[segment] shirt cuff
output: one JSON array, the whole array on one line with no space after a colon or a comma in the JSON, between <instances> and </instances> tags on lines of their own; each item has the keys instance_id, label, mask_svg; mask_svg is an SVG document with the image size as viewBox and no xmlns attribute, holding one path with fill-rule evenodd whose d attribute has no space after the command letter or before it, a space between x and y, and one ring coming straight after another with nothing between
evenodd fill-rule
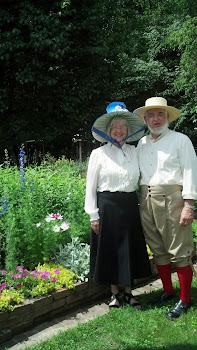
<instances>
[{"instance_id":1,"label":"shirt cuff","mask_svg":"<svg viewBox=\"0 0 197 350\"><path fill-rule=\"evenodd\" d=\"M99 215L98 212L94 214L90 214L90 221L97 220L99 219Z\"/></svg>"},{"instance_id":2,"label":"shirt cuff","mask_svg":"<svg viewBox=\"0 0 197 350\"><path fill-rule=\"evenodd\" d=\"M197 195L195 194L184 194L182 195L184 200L188 200L186 199L191 200L192 200L196 201L197 199Z\"/></svg>"}]
</instances>

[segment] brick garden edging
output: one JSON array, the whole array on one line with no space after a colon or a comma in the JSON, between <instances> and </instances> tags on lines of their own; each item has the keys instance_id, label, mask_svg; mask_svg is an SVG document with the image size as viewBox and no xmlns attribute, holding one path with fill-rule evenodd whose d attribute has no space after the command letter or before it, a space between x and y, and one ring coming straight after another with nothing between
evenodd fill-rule
<instances>
[{"instance_id":1,"label":"brick garden edging","mask_svg":"<svg viewBox=\"0 0 197 350\"><path fill-rule=\"evenodd\" d=\"M80 306L102 298L106 298L110 296L110 287L108 286L96 285L91 279L87 282L81 283L77 283L74 289L68 289L64 288L41 297L27 299L21 304L17 305L13 311L0 312L0 344L10 339L15 335L34 327L38 324L53 318L58 315L68 312ZM150 261L152 273L152 278L157 275L157 270L152 258L150 256ZM135 287L136 287L150 280L150 278L135 280Z\"/></svg>"},{"instance_id":2,"label":"brick garden edging","mask_svg":"<svg viewBox=\"0 0 197 350\"><path fill-rule=\"evenodd\" d=\"M65 313L82 305L90 302L96 299L103 298L109 296L109 287L96 285L91 280L83 283L77 283L74 289L68 289L64 288L41 297L27 299L21 304L17 305L13 311L0 312L0 343L4 342L10 339L15 335L33 327L38 324L53 318L59 314Z\"/></svg>"}]
</instances>

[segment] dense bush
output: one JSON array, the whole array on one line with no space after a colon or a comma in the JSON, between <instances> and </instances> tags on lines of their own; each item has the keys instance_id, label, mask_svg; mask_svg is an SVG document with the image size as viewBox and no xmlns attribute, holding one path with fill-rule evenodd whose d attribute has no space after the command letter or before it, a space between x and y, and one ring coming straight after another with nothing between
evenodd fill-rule
<instances>
[{"instance_id":1,"label":"dense bush","mask_svg":"<svg viewBox=\"0 0 197 350\"><path fill-rule=\"evenodd\" d=\"M65 244L71 241L71 237L79 237L80 241L85 243L89 243L90 224L88 215L84 211L85 185L85 180L80 174L80 166L72 161L63 158L56 161L49 158L44 160L40 166L31 166L25 167L25 155L21 150L20 157L20 169L15 166L10 166L8 158L0 168L0 201L1 199L0 223L1 261L0 266L5 267L10 270L15 268L18 264L30 269L38 264L47 261L51 258L52 249L58 248L59 244ZM53 229L53 225L49 226L43 224L47 216L53 213L59 213L62 217L62 222L66 222L70 224L66 230Z\"/></svg>"}]
</instances>

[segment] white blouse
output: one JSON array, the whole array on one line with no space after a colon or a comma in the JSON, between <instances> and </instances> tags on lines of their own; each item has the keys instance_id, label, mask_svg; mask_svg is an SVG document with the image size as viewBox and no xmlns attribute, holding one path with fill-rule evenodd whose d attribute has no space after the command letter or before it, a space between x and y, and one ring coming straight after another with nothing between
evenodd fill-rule
<instances>
[{"instance_id":1,"label":"white blouse","mask_svg":"<svg viewBox=\"0 0 197 350\"><path fill-rule=\"evenodd\" d=\"M177 184L182 185L183 187L182 195L184 199L197 199L197 159L195 151L191 141L186 135L169 129L156 139L153 139L151 135L145 136L139 141L137 148L139 163L141 174L140 181L140 185L147 185L151 186Z\"/></svg>"},{"instance_id":2,"label":"white blouse","mask_svg":"<svg viewBox=\"0 0 197 350\"><path fill-rule=\"evenodd\" d=\"M139 174L139 169L138 165L137 152L135 146L132 146L125 143L122 147L122 150L110 142L94 150L93 150L90 156L88 167L86 182L85 210L90 216L90 221L94 220L99 219L99 210L97 204L97 191L100 192L107 191L114 192L118 191L123 192L132 192L136 190L138 186Z\"/></svg>"}]
</instances>

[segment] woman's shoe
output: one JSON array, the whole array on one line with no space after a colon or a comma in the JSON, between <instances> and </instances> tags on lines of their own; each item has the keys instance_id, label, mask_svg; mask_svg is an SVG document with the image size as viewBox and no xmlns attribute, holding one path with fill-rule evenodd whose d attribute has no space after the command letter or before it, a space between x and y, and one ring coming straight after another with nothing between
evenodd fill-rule
<instances>
[{"instance_id":1,"label":"woman's shoe","mask_svg":"<svg viewBox=\"0 0 197 350\"><path fill-rule=\"evenodd\" d=\"M117 294L113 293L112 293L110 302L109 303L109 308L119 308L120 306L120 293L118 292ZM116 299L118 302L118 304L110 304Z\"/></svg>"},{"instance_id":2,"label":"woman's shoe","mask_svg":"<svg viewBox=\"0 0 197 350\"><path fill-rule=\"evenodd\" d=\"M141 309L141 305L140 304L136 299L131 293L128 293L124 292L124 301L125 303L130 305L132 307L137 310L140 310ZM132 299L136 300L132 303L131 304L131 299Z\"/></svg>"}]
</instances>

